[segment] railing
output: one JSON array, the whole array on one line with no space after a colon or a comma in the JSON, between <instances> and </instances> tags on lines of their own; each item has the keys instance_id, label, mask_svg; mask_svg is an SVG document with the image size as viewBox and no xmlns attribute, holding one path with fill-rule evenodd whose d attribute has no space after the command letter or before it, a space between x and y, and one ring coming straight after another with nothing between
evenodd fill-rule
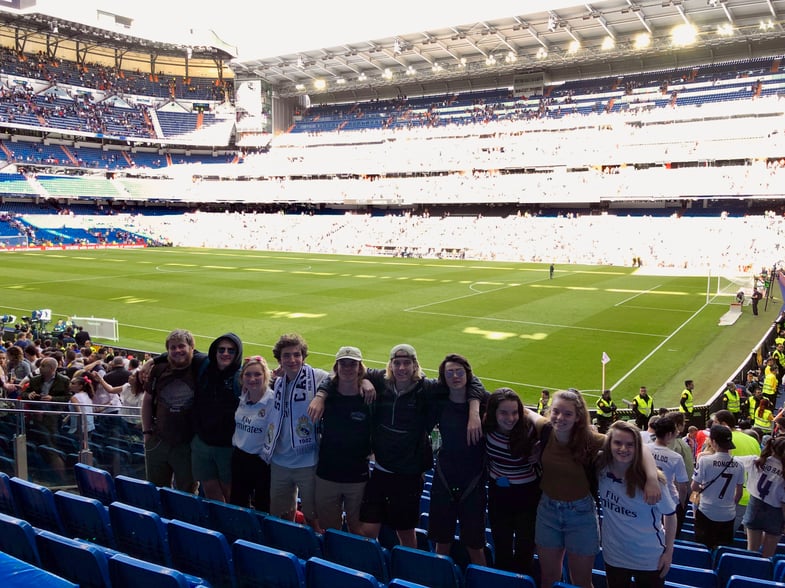
<instances>
[{"instance_id":1,"label":"railing","mask_svg":"<svg viewBox=\"0 0 785 588\"><path fill-rule=\"evenodd\" d=\"M52 487L70 487L75 485L73 466L77 462L100 467L115 475L121 474L144 478L144 449L140 427L138 425L139 409L134 407L120 407L108 405L90 405L94 413L82 412L75 404L24 400L1 399L0 404L0 471Z\"/></svg>"}]
</instances>

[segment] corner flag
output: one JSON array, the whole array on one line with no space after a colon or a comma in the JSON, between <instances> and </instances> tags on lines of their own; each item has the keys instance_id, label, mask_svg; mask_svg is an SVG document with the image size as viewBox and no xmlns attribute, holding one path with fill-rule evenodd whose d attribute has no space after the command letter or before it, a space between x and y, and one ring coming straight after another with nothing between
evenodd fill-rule
<instances>
[{"instance_id":1,"label":"corner flag","mask_svg":"<svg viewBox=\"0 0 785 588\"><path fill-rule=\"evenodd\" d=\"M611 359L606 352L603 352L602 354L602 358L601 360L603 365L607 364Z\"/></svg>"}]
</instances>

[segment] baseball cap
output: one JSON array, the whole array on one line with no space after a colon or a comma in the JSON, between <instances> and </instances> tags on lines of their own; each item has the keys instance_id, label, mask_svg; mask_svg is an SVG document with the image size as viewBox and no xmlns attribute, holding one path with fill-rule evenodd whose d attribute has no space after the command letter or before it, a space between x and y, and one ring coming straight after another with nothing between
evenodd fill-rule
<instances>
[{"instance_id":1,"label":"baseball cap","mask_svg":"<svg viewBox=\"0 0 785 588\"><path fill-rule=\"evenodd\" d=\"M726 425L713 425L710 429L710 439L722 447L722 448L731 449L735 448L732 438L732 431Z\"/></svg>"},{"instance_id":2,"label":"baseball cap","mask_svg":"<svg viewBox=\"0 0 785 588\"><path fill-rule=\"evenodd\" d=\"M390 356L391 361L397 357L407 357L413 360L417 360L416 352L413 346L406 344L398 344L391 349Z\"/></svg>"},{"instance_id":3,"label":"baseball cap","mask_svg":"<svg viewBox=\"0 0 785 588\"><path fill-rule=\"evenodd\" d=\"M354 360L360 362L362 361L362 355L360 349L350 346L342 346L338 351L335 358L337 361L341 359L347 359Z\"/></svg>"}]
</instances>

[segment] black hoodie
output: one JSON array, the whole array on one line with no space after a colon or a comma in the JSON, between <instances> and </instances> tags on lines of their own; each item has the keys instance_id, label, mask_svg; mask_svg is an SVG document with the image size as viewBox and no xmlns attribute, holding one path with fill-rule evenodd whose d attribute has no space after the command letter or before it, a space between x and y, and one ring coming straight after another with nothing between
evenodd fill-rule
<instances>
[{"instance_id":1,"label":"black hoodie","mask_svg":"<svg viewBox=\"0 0 785 588\"><path fill-rule=\"evenodd\" d=\"M195 433L208 445L230 447L235 427L234 413L238 405L240 392L239 371L241 366L243 349L241 340L236 334L229 332L215 339L210 346L205 367L196 374L197 381L193 412ZM219 341L227 339L234 342L237 351L230 365L223 370L218 370L217 351Z\"/></svg>"}]
</instances>

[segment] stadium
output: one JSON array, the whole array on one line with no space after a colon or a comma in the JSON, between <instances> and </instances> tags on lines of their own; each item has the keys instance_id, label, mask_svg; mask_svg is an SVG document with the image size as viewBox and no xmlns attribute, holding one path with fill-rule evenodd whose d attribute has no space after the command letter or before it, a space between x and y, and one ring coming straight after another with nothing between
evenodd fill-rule
<instances>
[{"instance_id":1,"label":"stadium","mask_svg":"<svg viewBox=\"0 0 785 588\"><path fill-rule=\"evenodd\" d=\"M299 332L309 341L310 362L329 370L339 346L359 346L369 367L384 367L391 347L403 341L414 345L429 377L447 353L463 353L488 390L509 386L534 407L542 389L578 388L593 403L607 387L620 407L646 385L657 407L677 407L684 380L694 380L702 418L719 408L727 381L742 386L771 352L781 324L785 178L785 5L779 0L607 0L466 23L451 22L447 12L442 27L398 31L396 35L315 47L269 56L243 55L216 35L183 39L148 38L137 33L132 17L101 10L88 23L41 12L33 0L13 0L0 6L0 253L5 281L0 312L7 342L23 327L51 338L62 324L79 324L92 333L95 343L129 354L159 353L169 330L188 328L201 349L229 329L241 336L247 353L266 356L280 333ZM139 460L139 444L101 458L113 473ZM69 451L61 449L65 473L46 473L50 486L70 482ZM4 472L15 473L11 431L4 431ZM757 315L749 302L755 285L765 293ZM47 469L44 457L30 468Z\"/></svg>"}]
</instances>

